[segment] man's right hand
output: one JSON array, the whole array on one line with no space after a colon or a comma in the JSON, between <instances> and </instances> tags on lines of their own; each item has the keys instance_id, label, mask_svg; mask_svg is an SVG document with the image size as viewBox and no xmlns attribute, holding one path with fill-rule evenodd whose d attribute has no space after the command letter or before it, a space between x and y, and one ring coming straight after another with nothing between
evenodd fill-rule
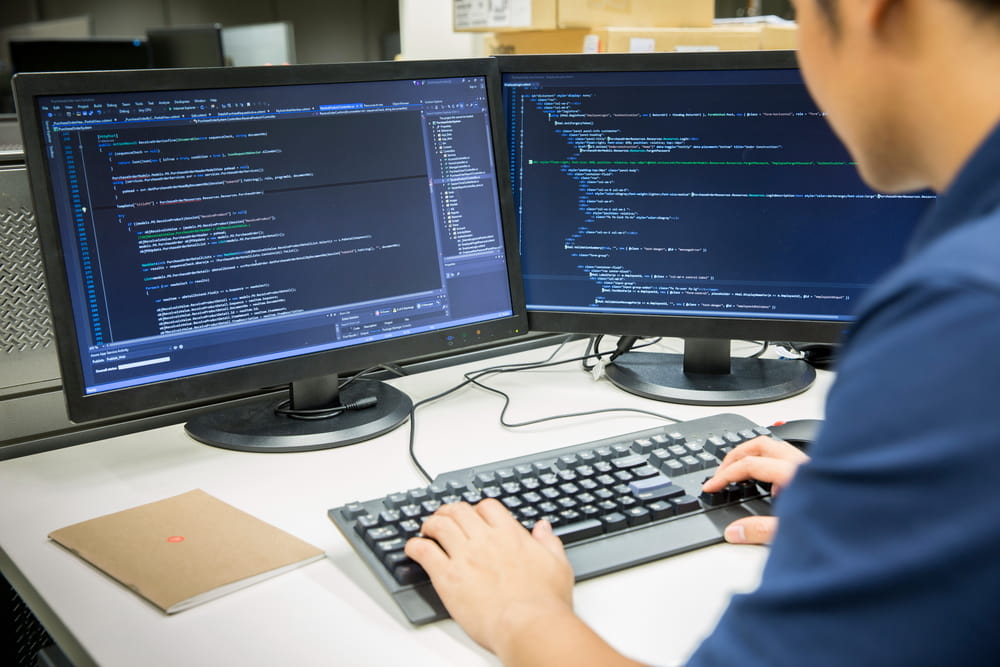
<instances>
[{"instance_id":1,"label":"man's right hand","mask_svg":"<svg viewBox=\"0 0 1000 667\"><path fill-rule=\"evenodd\" d=\"M810 460L803 452L789 443L762 436L741 444L732 450L724 459L712 478L705 482L703 490L710 493L718 492L730 483L752 479L771 483L771 496L776 496L792 479L799 465ZM725 539L730 543L766 544L771 542L777 529L777 518L768 516L751 516L733 522L725 529Z\"/></svg>"}]
</instances>

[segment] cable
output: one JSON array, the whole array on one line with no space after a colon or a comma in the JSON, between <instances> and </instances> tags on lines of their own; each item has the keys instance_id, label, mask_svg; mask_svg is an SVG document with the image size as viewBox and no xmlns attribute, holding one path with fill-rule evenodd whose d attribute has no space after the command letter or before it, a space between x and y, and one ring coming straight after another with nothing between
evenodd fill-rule
<instances>
[{"instance_id":1,"label":"cable","mask_svg":"<svg viewBox=\"0 0 1000 667\"><path fill-rule=\"evenodd\" d=\"M345 403L341 405L317 409L289 409L290 400L285 400L275 407L274 412L277 414L300 420L318 420L331 418L348 411L359 410L374 407L379 402L376 396L366 396L354 401Z\"/></svg>"},{"instance_id":2,"label":"cable","mask_svg":"<svg viewBox=\"0 0 1000 667\"><path fill-rule=\"evenodd\" d=\"M433 478L419 462L415 454L415 413L417 408L447 396L470 384L502 396L506 400L500 416L500 424L508 428L519 428L549 421L616 412L632 412L676 422L681 420L670 416L634 408L609 408L577 413L556 415L518 423L507 423L505 418L510 402L509 395L493 387L483 384L480 380L487 375L498 374L553 367L578 362L584 362L589 358L600 358L599 354L591 353L589 344L586 355L559 361L552 361L572 337L568 336L545 361L497 366L468 372L464 374L464 381L438 394L414 403L410 411L410 426L408 451L412 462L422 476L431 484Z\"/></svg>"},{"instance_id":3,"label":"cable","mask_svg":"<svg viewBox=\"0 0 1000 667\"><path fill-rule=\"evenodd\" d=\"M575 413L568 413L539 418L522 422L508 423L505 418L510 404L510 396L499 389L484 384L477 379L473 379L472 384L503 397L505 405L501 411L500 420L501 425L508 428L519 428L557 420L587 416L598 414L622 412L636 413L670 421L675 423L682 420L663 414L636 408L606 408Z\"/></svg>"},{"instance_id":4,"label":"cable","mask_svg":"<svg viewBox=\"0 0 1000 667\"><path fill-rule=\"evenodd\" d=\"M628 351L641 349L655 345L661 341L662 337L657 337L650 340L639 345L635 345L636 340L641 340L641 337L627 336L621 336L614 352L611 355L609 362ZM589 373L592 372L597 365L587 365L586 359L593 358L601 361L605 354L600 352L599 347L601 341L605 335L593 335L588 340L588 344L586 355L582 364L583 370Z\"/></svg>"}]
</instances>

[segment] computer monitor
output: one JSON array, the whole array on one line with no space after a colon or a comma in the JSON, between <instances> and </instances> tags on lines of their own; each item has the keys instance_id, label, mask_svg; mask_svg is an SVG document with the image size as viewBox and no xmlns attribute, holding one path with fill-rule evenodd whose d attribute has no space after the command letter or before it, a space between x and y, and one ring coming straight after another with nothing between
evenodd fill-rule
<instances>
[{"instance_id":1,"label":"computer monitor","mask_svg":"<svg viewBox=\"0 0 1000 667\"><path fill-rule=\"evenodd\" d=\"M66 39L13 39L9 44L13 73L137 69L143 69L151 66L148 44L145 40L124 38L84 38Z\"/></svg>"},{"instance_id":2,"label":"computer monitor","mask_svg":"<svg viewBox=\"0 0 1000 667\"><path fill-rule=\"evenodd\" d=\"M222 31L222 42L227 65L237 66L276 65L293 64L297 62L293 24L289 21L274 22L224 27Z\"/></svg>"},{"instance_id":3,"label":"computer monitor","mask_svg":"<svg viewBox=\"0 0 1000 667\"><path fill-rule=\"evenodd\" d=\"M290 404L276 406L273 400L208 412L186 423L192 437L212 445L254 451L312 450L356 442L387 432L407 420L411 399L389 384L363 380L340 384L337 373L504 340L527 331L501 123L499 75L493 60L368 63L337 65L21 75L14 78L69 415L75 422L170 410L289 384Z\"/></svg>"},{"instance_id":4,"label":"computer monitor","mask_svg":"<svg viewBox=\"0 0 1000 667\"><path fill-rule=\"evenodd\" d=\"M689 404L744 404L783 398L806 389L816 376L809 364L795 360L731 358L730 340L839 342L865 289L901 257L912 228L934 198L930 193L888 196L874 193L861 182L853 162L810 97L791 52L507 56L500 59L512 174L530 326L537 330L633 336L668 336L686 339L683 356L629 351L606 367L608 379L628 391L652 398Z\"/></svg>"},{"instance_id":5,"label":"computer monitor","mask_svg":"<svg viewBox=\"0 0 1000 667\"><path fill-rule=\"evenodd\" d=\"M223 52L221 30L221 24L200 25L151 28L147 30L147 39L150 48L151 66L158 68L210 67L225 66Z\"/></svg>"}]
</instances>

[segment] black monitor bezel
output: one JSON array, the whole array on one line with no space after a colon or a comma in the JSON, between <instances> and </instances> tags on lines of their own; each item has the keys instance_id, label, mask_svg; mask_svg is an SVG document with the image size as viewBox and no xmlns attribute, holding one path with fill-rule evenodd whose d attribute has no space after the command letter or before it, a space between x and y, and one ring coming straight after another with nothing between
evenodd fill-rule
<instances>
[{"instance_id":1,"label":"black monitor bezel","mask_svg":"<svg viewBox=\"0 0 1000 667\"><path fill-rule=\"evenodd\" d=\"M528 331L503 129L499 74L495 59L484 58L434 61L397 61L268 67L135 70L77 73L39 73L14 76L14 89L22 130L53 324L68 413L74 422L158 414L254 394L302 379L363 368L389 362L464 349L519 336ZM459 77L481 76L486 78L494 157L498 174L498 193L513 313L508 317L289 358L93 394L86 393L67 276L48 167L44 155L44 143L35 101L40 96L171 90L181 90Z\"/></svg>"},{"instance_id":2,"label":"black monitor bezel","mask_svg":"<svg viewBox=\"0 0 1000 667\"><path fill-rule=\"evenodd\" d=\"M528 309L529 326L532 330L569 333L715 339L745 339L777 341L804 341L826 343L840 342L849 324L841 321L710 317L654 314L629 314L532 310ZM637 54L510 55L497 57L502 77L506 73L550 73L720 70L799 69L796 53L792 51L755 51L749 52L673 52Z\"/></svg>"}]
</instances>

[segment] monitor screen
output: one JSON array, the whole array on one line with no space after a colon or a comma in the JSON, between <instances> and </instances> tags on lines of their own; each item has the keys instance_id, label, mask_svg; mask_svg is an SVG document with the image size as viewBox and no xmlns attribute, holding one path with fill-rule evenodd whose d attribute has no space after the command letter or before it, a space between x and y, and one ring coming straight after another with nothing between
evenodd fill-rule
<instances>
[{"instance_id":1,"label":"monitor screen","mask_svg":"<svg viewBox=\"0 0 1000 667\"><path fill-rule=\"evenodd\" d=\"M70 416L82 420L161 409L288 382L291 386L291 405L255 407L251 412L213 412L187 424L192 435L211 444L248 449L309 449L372 437L406 420L410 400L387 384L366 381L338 384L337 373L523 334L527 328L502 149L498 74L491 60L428 63L377 63L279 68L176 70L15 77L15 90L25 114L26 147Z\"/></svg>"},{"instance_id":2,"label":"monitor screen","mask_svg":"<svg viewBox=\"0 0 1000 667\"><path fill-rule=\"evenodd\" d=\"M150 54L147 42L140 39L114 38L85 38L81 39L37 39L13 40L9 43L13 73L37 72L142 69L150 67Z\"/></svg>"},{"instance_id":3,"label":"monitor screen","mask_svg":"<svg viewBox=\"0 0 1000 667\"><path fill-rule=\"evenodd\" d=\"M853 162L810 97L791 52L509 57L501 59L514 202L519 224L526 297L533 329L638 336L678 336L686 339L686 359L626 353L608 367L609 377L628 389L655 398L696 403L742 403L777 398L806 388L813 374L805 364L729 359L729 339L836 342L852 320L856 301L877 278L901 258L909 234L934 197L928 193L884 195L872 191L861 182Z\"/></svg>"}]
</instances>

